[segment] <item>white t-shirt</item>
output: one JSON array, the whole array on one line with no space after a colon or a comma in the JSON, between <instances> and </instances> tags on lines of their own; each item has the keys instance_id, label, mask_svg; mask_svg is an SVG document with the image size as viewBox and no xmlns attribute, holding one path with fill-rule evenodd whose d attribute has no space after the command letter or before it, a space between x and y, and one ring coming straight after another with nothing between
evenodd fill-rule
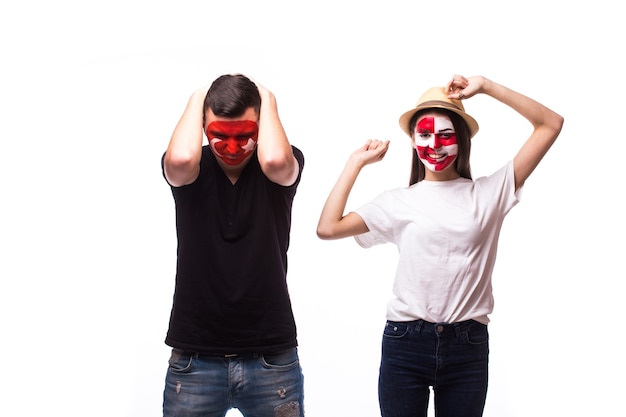
<instances>
[{"instance_id":1,"label":"white t-shirt","mask_svg":"<svg viewBox=\"0 0 626 417\"><path fill-rule=\"evenodd\" d=\"M411 186L387 191L355 211L362 217L370 231L354 238L364 248L388 242L396 244L399 252L399 259L393 289L394 298L387 304L387 320L408 321L419 319L435 323L453 323L471 319L487 324L493 308L493 300L491 278L496 258L498 240L503 220L507 213L518 203L521 196L521 188L515 193L513 162L511 161L492 175L472 180L462 178L446 181L421 181Z\"/></svg>"}]
</instances>

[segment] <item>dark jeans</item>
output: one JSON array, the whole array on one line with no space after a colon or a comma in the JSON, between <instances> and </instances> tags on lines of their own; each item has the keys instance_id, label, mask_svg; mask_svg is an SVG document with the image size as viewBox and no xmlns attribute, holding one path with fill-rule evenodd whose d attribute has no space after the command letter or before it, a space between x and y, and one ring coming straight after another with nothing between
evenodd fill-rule
<instances>
[{"instance_id":1,"label":"dark jeans","mask_svg":"<svg viewBox=\"0 0 626 417\"><path fill-rule=\"evenodd\" d=\"M382 417L427 417L430 387L433 387L435 413L437 417L478 417L482 416L486 398L488 382L488 374L489 338L487 326L473 320L452 324L439 323L435 324L420 320L408 322L387 322L384 330L379 380L379 400Z\"/></svg>"},{"instance_id":2,"label":"dark jeans","mask_svg":"<svg viewBox=\"0 0 626 417\"><path fill-rule=\"evenodd\" d=\"M285 351L262 355L242 355L212 356L173 349L168 368L164 393L163 412L164 417L223 417L230 408L237 408L243 416L266 417L300 417L304 416L303 401L303 377L296 347Z\"/></svg>"}]
</instances>

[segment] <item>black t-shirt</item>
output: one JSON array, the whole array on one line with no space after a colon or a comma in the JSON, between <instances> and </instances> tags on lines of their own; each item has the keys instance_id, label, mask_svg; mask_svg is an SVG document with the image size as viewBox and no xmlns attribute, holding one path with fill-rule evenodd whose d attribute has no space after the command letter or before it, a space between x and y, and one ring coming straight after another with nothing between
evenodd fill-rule
<instances>
[{"instance_id":1,"label":"black t-shirt","mask_svg":"<svg viewBox=\"0 0 626 417\"><path fill-rule=\"evenodd\" d=\"M166 344L176 348L213 354L263 353L297 346L296 329L286 279L292 203L300 180L304 161L303 153L294 146L293 151L300 167L298 178L293 186L285 187L271 182L262 172L255 152L234 185L228 179L208 146L203 146L199 175L194 183L180 187L171 187L175 202L177 236L178 240L176 284Z\"/></svg>"}]
</instances>

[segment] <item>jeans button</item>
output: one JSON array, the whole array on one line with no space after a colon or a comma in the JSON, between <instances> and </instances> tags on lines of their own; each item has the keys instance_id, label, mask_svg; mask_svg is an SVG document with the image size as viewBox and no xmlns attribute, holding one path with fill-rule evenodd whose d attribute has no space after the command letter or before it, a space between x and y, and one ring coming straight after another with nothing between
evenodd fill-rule
<instances>
[{"instance_id":1,"label":"jeans button","mask_svg":"<svg viewBox=\"0 0 626 417\"><path fill-rule=\"evenodd\" d=\"M444 326L440 325L438 325L436 329L438 333L440 333L444 330Z\"/></svg>"}]
</instances>

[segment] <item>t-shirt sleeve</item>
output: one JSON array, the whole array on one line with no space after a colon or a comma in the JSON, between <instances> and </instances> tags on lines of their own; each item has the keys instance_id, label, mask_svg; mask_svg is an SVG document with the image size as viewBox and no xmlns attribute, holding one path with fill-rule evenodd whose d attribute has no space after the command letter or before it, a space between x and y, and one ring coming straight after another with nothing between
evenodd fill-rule
<instances>
[{"instance_id":1,"label":"t-shirt sleeve","mask_svg":"<svg viewBox=\"0 0 626 417\"><path fill-rule=\"evenodd\" d=\"M490 176L478 178L475 182L476 186L482 188L482 191L488 195L498 198L496 203L497 209L501 212L504 217L515 205L520 202L523 189L523 185L516 192L515 187L514 169L513 160L512 160Z\"/></svg>"},{"instance_id":2,"label":"t-shirt sleeve","mask_svg":"<svg viewBox=\"0 0 626 417\"><path fill-rule=\"evenodd\" d=\"M304 167L305 160L303 152L298 148L292 145L293 154L297 161L299 165L299 171L297 179L295 183L294 184L296 187L300 182L301 178Z\"/></svg>"},{"instance_id":3,"label":"t-shirt sleeve","mask_svg":"<svg viewBox=\"0 0 626 417\"><path fill-rule=\"evenodd\" d=\"M393 233L392 220L389 214L393 212L391 207L392 201L390 192L386 191L370 202L358 208L355 212L363 219L369 230L369 232L354 236L355 240L361 247L368 248L377 245L393 241Z\"/></svg>"}]
</instances>

